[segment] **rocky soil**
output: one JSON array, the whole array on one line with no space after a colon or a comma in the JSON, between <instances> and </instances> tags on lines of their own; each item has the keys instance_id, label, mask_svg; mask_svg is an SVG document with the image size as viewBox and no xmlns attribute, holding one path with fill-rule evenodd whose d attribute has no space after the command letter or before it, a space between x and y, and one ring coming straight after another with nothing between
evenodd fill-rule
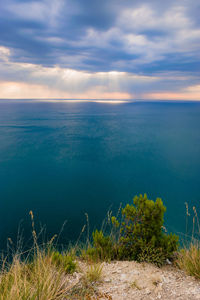
<instances>
[{"instance_id":1,"label":"rocky soil","mask_svg":"<svg viewBox=\"0 0 200 300\"><path fill-rule=\"evenodd\" d=\"M152 300L156 299L169 300L193 300L200 299L200 282L194 278L186 275L185 273L171 266L167 266L159 268L153 265L144 263L140 264L135 262L126 262L116 261L118 262L103 263L102 280L97 286L98 296L94 296L85 299L98 299L129 300ZM78 281L87 268L85 263L79 262L80 272L76 273L71 280L72 285Z\"/></svg>"}]
</instances>

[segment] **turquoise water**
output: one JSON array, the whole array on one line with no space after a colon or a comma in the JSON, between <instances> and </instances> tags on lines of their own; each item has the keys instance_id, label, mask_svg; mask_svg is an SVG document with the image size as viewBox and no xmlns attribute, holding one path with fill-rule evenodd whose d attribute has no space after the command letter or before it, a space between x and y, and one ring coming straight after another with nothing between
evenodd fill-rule
<instances>
[{"instance_id":1,"label":"turquoise water","mask_svg":"<svg viewBox=\"0 0 200 300\"><path fill-rule=\"evenodd\" d=\"M168 102L156 103L142 102L118 104L94 103L40 102L31 100L0 100L0 248L5 248L7 236L15 240L17 231L20 223L24 231L24 238L30 237L31 228L29 214L30 209L34 212L36 223L46 224L47 231L50 237L59 231L64 221L68 220L66 224L60 239L60 243L66 243L69 239L76 240L85 222L85 213L89 214L90 228L100 225L110 207L114 212L121 202L125 203L131 200L135 194L146 193L151 198L161 197L167 207L167 212L165 218L168 231L185 232L185 200L189 203L190 208L194 205L199 209L200 197L200 103L182 103Z\"/></svg>"}]
</instances>

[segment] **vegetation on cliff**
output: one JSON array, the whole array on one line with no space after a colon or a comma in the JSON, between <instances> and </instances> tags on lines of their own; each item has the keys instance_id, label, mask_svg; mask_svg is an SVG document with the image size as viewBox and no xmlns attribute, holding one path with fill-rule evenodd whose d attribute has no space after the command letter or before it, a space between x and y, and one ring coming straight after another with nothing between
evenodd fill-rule
<instances>
[{"instance_id":1,"label":"vegetation on cliff","mask_svg":"<svg viewBox=\"0 0 200 300\"><path fill-rule=\"evenodd\" d=\"M185 271L190 275L200 278L200 249L198 240L193 238L189 247L178 251L178 236L171 234L166 234L164 226L164 214L166 210L161 199L157 197L156 201L149 200L146 195L135 196L133 202L120 209L116 216L108 213L107 225L105 230L95 230L92 234L92 242L89 236L83 248L77 244L68 251L59 252L53 245L54 236L48 244L39 245L35 228L33 215L31 211L33 242L33 247L25 253L19 251L14 254L11 263L7 257L2 257L1 263L0 280L0 300L35 299L92 299L86 296L95 293L95 282L101 281L102 262L116 260L145 262L152 263L159 267L168 262L172 263ZM68 278L66 282L66 274L72 274L78 270L77 260L84 260L91 265L75 286L70 286Z\"/></svg>"},{"instance_id":2,"label":"vegetation on cliff","mask_svg":"<svg viewBox=\"0 0 200 300\"><path fill-rule=\"evenodd\" d=\"M166 234L163 227L164 219L164 213L166 209L161 199L157 198L155 202L147 198L147 195L140 195L139 197L135 196L132 203L125 206L117 217L111 215L111 221L112 225L109 233L105 234L101 231L96 230L93 234L93 245L85 253L94 258L104 260L110 260L114 259L121 260L133 260L141 262L145 261L148 262L153 263L159 266L163 265L167 259L172 259L174 252L178 250L178 237L174 234Z\"/></svg>"}]
</instances>

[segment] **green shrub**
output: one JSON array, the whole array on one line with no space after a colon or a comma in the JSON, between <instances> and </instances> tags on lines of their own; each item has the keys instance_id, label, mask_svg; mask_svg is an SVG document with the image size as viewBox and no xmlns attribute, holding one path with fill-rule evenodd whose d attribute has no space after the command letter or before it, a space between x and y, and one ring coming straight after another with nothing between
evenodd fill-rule
<instances>
[{"instance_id":1,"label":"green shrub","mask_svg":"<svg viewBox=\"0 0 200 300\"><path fill-rule=\"evenodd\" d=\"M134 197L132 204L128 204L122 209L121 213L120 220L114 216L111 218L113 227L111 231L110 235L106 235L101 231L96 230L93 234L93 247L88 248L87 255L94 260L109 260L113 259L128 260L145 261L153 263L160 266L165 263L166 259L170 259L173 258L173 254L178 248L178 237L172 234L168 235L163 231L164 215L166 209L161 199L157 198L155 202L148 199L146 194Z\"/></svg>"},{"instance_id":2,"label":"green shrub","mask_svg":"<svg viewBox=\"0 0 200 300\"><path fill-rule=\"evenodd\" d=\"M104 236L103 232L101 231L95 230L97 231L93 232L93 238L94 246L97 250L99 255L99 258L103 260L106 259L111 259L112 257L113 247L112 242L110 236Z\"/></svg>"},{"instance_id":3,"label":"green shrub","mask_svg":"<svg viewBox=\"0 0 200 300\"><path fill-rule=\"evenodd\" d=\"M158 266L161 266L164 262L166 258L162 248L156 248L150 244L148 245L143 245L145 246L141 247L141 251L138 255L138 261L141 262L145 262L152 263Z\"/></svg>"},{"instance_id":4,"label":"green shrub","mask_svg":"<svg viewBox=\"0 0 200 300\"><path fill-rule=\"evenodd\" d=\"M172 258L173 253L178 249L178 237L172 234L168 235L164 233L162 229L164 220L164 213L166 209L161 199L157 198L155 202L148 199L146 194L134 197L133 204L127 204L122 210L122 221L120 222L114 217L112 217L112 221L113 225L118 227L120 231L120 236L117 247L118 249L118 255L119 259L124 259L142 261L148 261L160 265L164 263L167 258Z\"/></svg>"},{"instance_id":5,"label":"green shrub","mask_svg":"<svg viewBox=\"0 0 200 300\"><path fill-rule=\"evenodd\" d=\"M114 247L110 236L105 236L101 230L99 231L97 230L92 234L93 238L93 247L89 247L86 252L86 256L90 258L90 259L94 261L103 260L110 260L114 258Z\"/></svg>"},{"instance_id":6,"label":"green shrub","mask_svg":"<svg viewBox=\"0 0 200 300\"><path fill-rule=\"evenodd\" d=\"M71 255L67 254L67 255L65 254L63 255L57 251L54 251L52 254L52 262L57 266L55 267L61 268L67 273L71 273L75 272L77 266L75 261L74 260L74 259Z\"/></svg>"},{"instance_id":7,"label":"green shrub","mask_svg":"<svg viewBox=\"0 0 200 300\"><path fill-rule=\"evenodd\" d=\"M98 250L95 248L90 246L85 250L86 249L82 250L81 257L85 260L93 262L96 262L100 260L99 253L98 255Z\"/></svg>"}]
</instances>

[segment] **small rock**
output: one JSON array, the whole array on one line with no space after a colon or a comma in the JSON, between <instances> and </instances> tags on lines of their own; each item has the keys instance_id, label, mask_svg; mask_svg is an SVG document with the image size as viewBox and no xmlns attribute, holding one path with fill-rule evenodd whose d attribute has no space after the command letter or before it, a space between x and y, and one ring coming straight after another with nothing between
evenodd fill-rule
<instances>
[{"instance_id":1,"label":"small rock","mask_svg":"<svg viewBox=\"0 0 200 300\"><path fill-rule=\"evenodd\" d=\"M173 264L172 263L169 259L166 259L166 263L169 265Z\"/></svg>"}]
</instances>

